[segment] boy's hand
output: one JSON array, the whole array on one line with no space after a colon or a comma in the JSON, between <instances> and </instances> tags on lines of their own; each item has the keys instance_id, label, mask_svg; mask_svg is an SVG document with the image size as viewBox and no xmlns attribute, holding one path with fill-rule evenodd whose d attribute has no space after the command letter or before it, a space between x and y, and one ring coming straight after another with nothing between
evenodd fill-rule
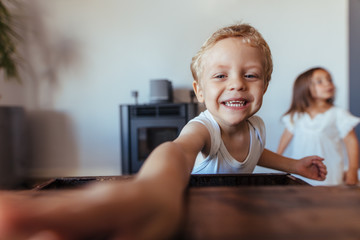
<instances>
[{"instance_id":1,"label":"boy's hand","mask_svg":"<svg viewBox=\"0 0 360 240\"><path fill-rule=\"evenodd\" d=\"M324 159L320 157L316 156L308 156L310 157L305 157L299 160L297 164L297 170L298 174L308 178L317 180L321 181L325 180L327 174L327 170L325 165L323 162Z\"/></svg>"},{"instance_id":2,"label":"boy's hand","mask_svg":"<svg viewBox=\"0 0 360 240\"><path fill-rule=\"evenodd\" d=\"M182 220L183 212L183 197L172 194L164 194L162 189L155 189L136 181L113 181L100 183L86 188L75 190L44 191L34 192L36 191L11 192L0 191L0 240L15 240L44 239L48 240L91 239L123 239L142 240L147 239L151 240L168 239L175 233Z\"/></svg>"}]
</instances>

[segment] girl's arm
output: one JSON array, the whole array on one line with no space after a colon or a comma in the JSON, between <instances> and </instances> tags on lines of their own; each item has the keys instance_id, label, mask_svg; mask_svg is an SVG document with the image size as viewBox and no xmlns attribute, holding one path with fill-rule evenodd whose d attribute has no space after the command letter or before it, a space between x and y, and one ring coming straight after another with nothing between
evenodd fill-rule
<instances>
[{"instance_id":1,"label":"girl's arm","mask_svg":"<svg viewBox=\"0 0 360 240\"><path fill-rule=\"evenodd\" d=\"M359 143L354 128L344 139L344 141L347 151L349 162L348 170L345 175L345 180L346 184L350 185L354 185L357 184L358 180L359 157Z\"/></svg>"},{"instance_id":2,"label":"girl's arm","mask_svg":"<svg viewBox=\"0 0 360 240\"><path fill-rule=\"evenodd\" d=\"M275 169L280 171L292 173L301 175L305 177L317 180L324 180L326 176L327 172L326 167L323 163L323 158L316 156L311 156L303 158L299 160L291 159L293 158L288 158L268 150L265 148L258 162L258 165L269 168Z\"/></svg>"},{"instance_id":3,"label":"girl's arm","mask_svg":"<svg viewBox=\"0 0 360 240\"><path fill-rule=\"evenodd\" d=\"M285 129L281 137L277 151L278 154L282 155L290 142L293 136L293 135L289 130Z\"/></svg>"}]
</instances>

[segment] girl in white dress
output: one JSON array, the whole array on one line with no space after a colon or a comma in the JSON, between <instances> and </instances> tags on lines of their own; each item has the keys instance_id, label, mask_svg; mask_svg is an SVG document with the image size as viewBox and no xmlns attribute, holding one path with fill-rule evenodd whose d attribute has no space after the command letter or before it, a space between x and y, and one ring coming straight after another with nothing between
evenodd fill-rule
<instances>
[{"instance_id":1,"label":"girl in white dress","mask_svg":"<svg viewBox=\"0 0 360 240\"><path fill-rule=\"evenodd\" d=\"M310 69L299 75L295 81L293 88L293 94L291 106L282 118L285 128L281 138L277 152L282 155L292 140L292 146L291 158L298 158L309 155L317 155L325 158L324 162L327 167L328 173L325 181L319 181L302 178L312 185L337 185L345 183L349 185L357 184L358 180L359 154L359 149L358 140L354 128L359 123L360 119L352 115L346 110L334 106L335 87L329 72L323 68L318 67ZM348 169L344 173L344 164L346 157L348 160Z\"/></svg>"}]
</instances>

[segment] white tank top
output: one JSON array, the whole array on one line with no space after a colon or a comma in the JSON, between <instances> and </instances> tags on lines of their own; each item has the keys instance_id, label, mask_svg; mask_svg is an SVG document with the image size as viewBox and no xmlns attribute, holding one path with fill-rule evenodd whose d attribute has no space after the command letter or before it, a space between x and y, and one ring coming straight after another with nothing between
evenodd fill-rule
<instances>
[{"instance_id":1,"label":"white tank top","mask_svg":"<svg viewBox=\"0 0 360 240\"><path fill-rule=\"evenodd\" d=\"M257 116L250 117L247 121L249 125L250 135L250 147L248 155L242 163L232 157L226 148L222 140L220 128L218 124L214 119L210 112L207 109L198 116L190 121L190 122L194 121L202 123L209 131L211 138L211 148L208 156L205 159L200 151L198 155L193 169L191 174L210 174L223 173L221 174L230 173L252 173L265 147L265 126L263 120Z\"/></svg>"}]
</instances>

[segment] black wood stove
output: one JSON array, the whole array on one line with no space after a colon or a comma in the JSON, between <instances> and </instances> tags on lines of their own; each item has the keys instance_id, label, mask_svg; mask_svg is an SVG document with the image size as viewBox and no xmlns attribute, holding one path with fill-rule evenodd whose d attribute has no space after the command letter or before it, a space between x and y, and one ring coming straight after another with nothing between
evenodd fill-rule
<instances>
[{"instance_id":1,"label":"black wood stove","mask_svg":"<svg viewBox=\"0 0 360 240\"><path fill-rule=\"evenodd\" d=\"M120 131L121 141L120 145L121 149L121 158L122 174L132 174L136 173L154 148L166 141L172 141L178 136L181 130L187 122L198 114L196 103L161 103L159 104L131 105L120 105Z\"/></svg>"}]
</instances>

